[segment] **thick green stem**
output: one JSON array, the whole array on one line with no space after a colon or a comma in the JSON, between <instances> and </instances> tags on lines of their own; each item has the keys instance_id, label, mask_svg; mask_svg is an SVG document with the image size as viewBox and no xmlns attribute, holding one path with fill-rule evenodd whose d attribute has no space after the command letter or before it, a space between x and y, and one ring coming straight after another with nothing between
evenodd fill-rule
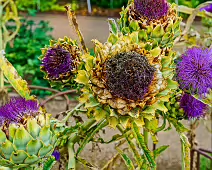
<instances>
[{"instance_id":1,"label":"thick green stem","mask_svg":"<svg viewBox=\"0 0 212 170\"><path fill-rule=\"evenodd\" d=\"M83 132L87 132L89 129L96 121L93 117L92 119L87 120L84 124L83 123L81 127ZM80 131L79 134L73 134L75 135L70 138L70 142L75 143L79 141L80 139Z\"/></svg>"},{"instance_id":2,"label":"thick green stem","mask_svg":"<svg viewBox=\"0 0 212 170\"><path fill-rule=\"evenodd\" d=\"M145 144L148 146L148 142L149 134L148 130L145 128L144 127L143 131ZM150 122L146 119L144 119L145 125L145 127L147 127L149 123Z\"/></svg>"},{"instance_id":3,"label":"thick green stem","mask_svg":"<svg viewBox=\"0 0 212 170\"><path fill-rule=\"evenodd\" d=\"M69 158L68 165L68 169L73 170L77 169L76 168L75 151L74 153L74 143L73 143L69 141L68 144L68 148Z\"/></svg>"},{"instance_id":4,"label":"thick green stem","mask_svg":"<svg viewBox=\"0 0 212 170\"><path fill-rule=\"evenodd\" d=\"M82 105L81 103L77 105L73 110L69 112L65 118L64 117L63 121L65 124L74 113L76 110L80 108L83 104Z\"/></svg>"}]
</instances>

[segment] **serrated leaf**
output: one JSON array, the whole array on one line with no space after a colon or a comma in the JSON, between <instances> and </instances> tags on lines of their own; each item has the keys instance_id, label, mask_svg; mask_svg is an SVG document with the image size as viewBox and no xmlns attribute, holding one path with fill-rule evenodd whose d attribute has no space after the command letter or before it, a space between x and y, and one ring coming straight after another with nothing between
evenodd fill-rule
<instances>
[{"instance_id":1,"label":"serrated leaf","mask_svg":"<svg viewBox=\"0 0 212 170\"><path fill-rule=\"evenodd\" d=\"M130 28L128 27L123 27L122 29L122 33L125 35L129 33L130 33Z\"/></svg>"},{"instance_id":2,"label":"serrated leaf","mask_svg":"<svg viewBox=\"0 0 212 170\"><path fill-rule=\"evenodd\" d=\"M86 71L84 70L79 70L77 76L77 78L75 80L76 82L82 84L87 85L89 82L89 77Z\"/></svg>"},{"instance_id":3,"label":"serrated leaf","mask_svg":"<svg viewBox=\"0 0 212 170\"><path fill-rule=\"evenodd\" d=\"M140 40L147 40L148 38L147 34L144 30L140 30L142 31L139 31L138 35Z\"/></svg>"},{"instance_id":4,"label":"serrated leaf","mask_svg":"<svg viewBox=\"0 0 212 170\"><path fill-rule=\"evenodd\" d=\"M167 86L168 89L176 89L180 86L179 85L177 81L174 81L170 79L168 79L167 82L168 85Z\"/></svg>"},{"instance_id":5,"label":"serrated leaf","mask_svg":"<svg viewBox=\"0 0 212 170\"><path fill-rule=\"evenodd\" d=\"M138 33L139 32L134 32L130 34L130 38L133 40L130 40L134 43L138 43L139 42Z\"/></svg>"},{"instance_id":6,"label":"serrated leaf","mask_svg":"<svg viewBox=\"0 0 212 170\"><path fill-rule=\"evenodd\" d=\"M32 96L30 96L30 90L28 89L27 82L21 78L18 74L16 70L12 65L5 57L3 54L4 53L0 51L0 68L3 72L5 76L10 83L19 94L19 95L28 100L34 99L34 97Z\"/></svg>"},{"instance_id":7,"label":"serrated leaf","mask_svg":"<svg viewBox=\"0 0 212 170\"><path fill-rule=\"evenodd\" d=\"M142 148L145 155L148 161L151 166L152 167L156 167L156 164L151 152L146 145L144 139L143 135L141 134L138 127L134 121L132 124L133 126L132 131L133 129L133 133L140 147Z\"/></svg>"},{"instance_id":8,"label":"serrated leaf","mask_svg":"<svg viewBox=\"0 0 212 170\"><path fill-rule=\"evenodd\" d=\"M43 170L51 170L54 165L56 162L54 157L51 157L44 163Z\"/></svg>"},{"instance_id":9,"label":"serrated leaf","mask_svg":"<svg viewBox=\"0 0 212 170\"><path fill-rule=\"evenodd\" d=\"M117 35L119 30L118 31L118 27L114 19L110 18L108 20L109 28L110 32L116 35Z\"/></svg>"},{"instance_id":10,"label":"serrated leaf","mask_svg":"<svg viewBox=\"0 0 212 170\"><path fill-rule=\"evenodd\" d=\"M138 22L133 20L133 21L130 22L129 26L132 32L135 31L139 30L140 28Z\"/></svg>"},{"instance_id":11,"label":"serrated leaf","mask_svg":"<svg viewBox=\"0 0 212 170\"><path fill-rule=\"evenodd\" d=\"M119 122L117 118L113 116L114 117L110 117L109 120L109 126L115 129Z\"/></svg>"},{"instance_id":12,"label":"serrated leaf","mask_svg":"<svg viewBox=\"0 0 212 170\"><path fill-rule=\"evenodd\" d=\"M84 159L78 156L76 159L77 159L77 161L86 167L87 167L92 170L98 170L97 166L94 165L90 163Z\"/></svg>"},{"instance_id":13,"label":"serrated leaf","mask_svg":"<svg viewBox=\"0 0 212 170\"><path fill-rule=\"evenodd\" d=\"M82 57L84 57L84 61L86 62L85 67L87 71L88 71L92 70L93 66L94 57L88 54L86 54Z\"/></svg>"},{"instance_id":14,"label":"serrated leaf","mask_svg":"<svg viewBox=\"0 0 212 170\"><path fill-rule=\"evenodd\" d=\"M167 112L169 110L165 107L164 102L161 101L156 103L153 105L157 110L159 110L163 112Z\"/></svg>"},{"instance_id":15,"label":"serrated leaf","mask_svg":"<svg viewBox=\"0 0 212 170\"><path fill-rule=\"evenodd\" d=\"M124 161L126 166L127 166L128 170L135 170L135 168L131 159L125 154L124 153L121 149L117 148L116 149L119 153Z\"/></svg>"},{"instance_id":16,"label":"serrated leaf","mask_svg":"<svg viewBox=\"0 0 212 170\"><path fill-rule=\"evenodd\" d=\"M150 52L153 57L156 57L161 54L161 50L160 47L159 47L152 49Z\"/></svg>"},{"instance_id":17,"label":"serrated leaf","mask_svg":"<svg viewBox=\"0 0 212 170\"><path fill-rule=\"evenodd\" d=\"M156 26L152 32L152 37L154 38L158 38L163 36L164 34L164 29L163 28L160 24Z\"/></svg>"},{"instance_id":18,"label":"serrated leaf","mask_svg":"<svg viewBox=\"0 0 212 170\"><path fill-rule=\"evenodd\" d=\"M89 102L88 100L85 104L85 108L87 108L94 107L99 105L99 103L96 98L92 95L89 96Z\"/></svg>"},{"instance_id":19,"label":"serrated leaf","mask_svg":"<svg viewBox=\"0 0 212 170\"><path fill-rule=\"evenodd\" d=\"M190 144L188 140L188 139L185 134L181 133L180 136L182 148L182 166L184 170L190 170L190 159L191 161L190 152Z\"/></svg>"},{"instance_id":20,"label":"serrated leaf","mask_svg":"<svg viewBox=\"0 0 212 170\"><path fill-rule=\"evenodd\" d=\"M156 158L169 147L169 145L165 145L163 146L162 146L153 151L154 157Z\"/></svg>"},{"instance_id":21,"label":"serrated leaf","mask_svg":"<svg viewBox=\"0 0 212 170\"><path fill-rule=\"evenodd\" d=\"M96 121L99 121L105 118L107 114L107 112L101 108L100 107L96 107L94 110L94 116Z\"/></svg>"},{"instance_id":22,"label":"serrated leaf","mask_svg":"<svg viewBox=\"0 0 212 170\"><path fill-rule=\"evenodd\" d=\"M118 41L118 37L116 35L112 34L111 33L108 39L108 42L112 43L113 45Z\"/></svg>"}]
</instances>

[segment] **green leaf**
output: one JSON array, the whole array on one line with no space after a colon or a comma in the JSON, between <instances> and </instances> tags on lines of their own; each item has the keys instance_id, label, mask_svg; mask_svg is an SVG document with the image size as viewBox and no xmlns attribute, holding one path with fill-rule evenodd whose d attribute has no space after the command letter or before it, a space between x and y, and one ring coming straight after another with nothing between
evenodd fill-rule
<instances>
[{"instance_id":1,"label":"green leaf","mask_svg":"<svg viewBox=\"0 0 212 170\"><path fill-rule=\"evenodd\" d=\"M0 68L3 72L5 76L10 83L14 88L20 95L21 96L26 99L30 100L35 98L32 96L30 96L30 90L28 89L27 82L21 78L18 74L16 70L12 65L5 57L0 50Z\"/></svg>"},{"instance_id":2,"label":"green leaf","mask_svg":"<svg viewBox=\"0 0 212 170\"><path fill-rule=\"evenodd\" d=\"M182 133L187 132L190 130L188 129L181 123L177 120L172 118L168 118L169 121L173 124L176 129L177 132Z\"/></svg>"},{"instance_id":3,"label":"green leaf","mask_svg":"<svg viewBox=\"0 0 212 170\"><path fill-rule=\"evenodd\" d=\"M155 47L157 48L152 49L150 52L153 57L158 57L156 56L160 55L161 51L160 47Z\"/></svg>"},{"instance_id":4,"label":"green leaf","mask_svg":"<svg viewBox=\"0 0 212 170\"><path fill-rule=\"evenodd\" d=\"M111 33L108 39L108 42L112 43L113 45L118 41L118 37L116 35L112 34Z\"/></svg>"},{"instance_id":5,"label":"green leaf","mask_svg":"<svg viewBox=\"0 0 212 170\"><path fill-rule=\"evenodd\" d=\"M174 81L170 79L168 79L167 82L168 83L167 88L170 89L176 89L180 86L179 85L177 81Z\"/></svg>"},{"instance_id":6,"label":"green leaf","mask_svg":"<svg viewBox=\"0 0 212 170\"><path fill-rule=\"evenodd\" d=\"M89 108L94 107L99 105L99 103L96 98L92 95L89 95L89 102L88 100L85 104L85 108Z\"/></svg>"},{"instance_id":7,"label":"green leaf","mask_svg":"<svg viewBox=\"0 0 212 170\"><path fill-rule=\"evenodd\" d=\"M124 153L121 149L117 148L116 149L119 153L124 161L126 166L127 166L128 170L135 170L135 168L131 159L125 154Z\"/></svg>"},{"instance_id":8,"label":"green leaf","mask_svg":"<svg viewBox=\"0 0 212 170\"><path fill-rule=\"evenodd\" d=\"M137 21L131 21L129 25L130 28L132 32L134 31L138 31L140 29L139 25Z\"/></svg>"},{"instance_id":9,"label":"green leaf","mask_svg":"<svg viewBox=\"0 0 212 170\"><path fill-rule=\"evenodd\" d=\"M163 36L164 34L164 30L162 26L161 25L157 25L152 32L152 37L154 38L158 38Z\"/></svg>"},{"instance_id":10,"label":"green leaf","mask_svg":"<svg viewBox=\"0 0 212 170\"><path fill-rule=\"evenodd\" d=\"M44 163L43 170L51 170L54 165L56 162L54 157L51 157Z\"/></svg>"},{"instance_id":11,"label":"green leaf","mask_svg":"<svg viewBox=\"0 0 212 170\"><path fill-rule=\"evenodd\" d=\"M190 155L190 144L188 140L188 139L185 134L181 133L180 134L181 143L182 149L182 168L185 170L190 170L190 158L191 160Z\"/></svg>"},{"instance_id":12,"label":"green leaf","mask_svg":"<svg viewBox=\"0 0 212 170\"><path fill-rule=\"evenodd\" d=\"M168 145L164 145L166 146L162 146L153 151L154 157L156 158L170 146Z\"/></svg>"},{"instance_id":13,"label":"green leaf","mask_svg":"<svg viewBox=\"0 0 212 170\"><path fill-rule=\"evenodd\" d=\"M84 70L79 70L77 76L77 78L75 80L76 82L82 84L87 85L89 82L89 77L86 71Z\"/></svg>"},{"instance_id":14,"label":"green leaf","mask_svg":"<svg viewBox=\"0 0 212 170\"><path fill-rule=\"evenodd\" d=\"M146 145L144 139L143 135L141 134L138 127L134 121L132 124L133 126L132 131L133 129L133 133L140 147L142 148L145 155L151 167L155 168L156 166L156 164L151 152Z\"/></svg>"},{"instance_id":15,"label":"green leaf","mask_svg":"<svg viewBox=\"0 0 212 170\"><path fill-rule=\"evenodd\" d=\"M92 164L88 162L84 159L78 156L76 159L77 159L77 161L86 167L87 167L94 170L94 169L97 170L98 169L97 166L93 165Z\"/></svg>"},{"instance_id":16,"label":"green leaf","mask_svg":"<svg viewBox=\"0 0 212 170\"><path fill-rule=\"evenodd\" d=\"M109 28L110 32L116 35L117 35L119 30L118 29L117 25L114 19L110 18L108 20Z\"/></svg>"},{"instance_id":17,"label":"green leaf","mask_svg":"<svg viewBox=\"0 0 212 170\"><path fill-rule=\"evenodd\" d=\"M169 110L165 107L164 102L160 101L156 103L152 106L154 107L158 110L163 111L161 112L166 112Z\"/></svg>"},{"instance_id":18,"label":"green leaf","mask_svg":"<svg viewBox=\"0 0 212 170\"><path fill-rule=\"evenodd\" d=\"M105 118L107 114L107 112L101 108L100 107L96 107L94 111L94 116L96 121L99 121Z\"/></svg>"}]
</instances>

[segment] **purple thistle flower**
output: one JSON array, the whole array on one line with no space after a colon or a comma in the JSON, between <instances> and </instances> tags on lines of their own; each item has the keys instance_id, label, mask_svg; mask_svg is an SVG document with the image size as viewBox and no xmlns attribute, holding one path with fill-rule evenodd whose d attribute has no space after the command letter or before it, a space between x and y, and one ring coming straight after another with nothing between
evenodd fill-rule
<instances>
[{"instance_id":1,"label":"purple thistle flower","mask_svg":"<svg viewBox=\"0 0 212 170\"><path fill-rule=\"evenodd\" d=\"M47 52L45 56L42 60L42 65L41 65L46 72L47 72L48 76L51 80L56 80L71 73L71 72L73 69L72 64L73 66L73 61L71 55L68 51L63 48L59 46L58 47L52 48L50 48Z\"/></svg>"},{"instance_id":2,"label":"purple thistle flower","mask_svg":"<svg viewBox=\"0 0 212 170\"><path fill-rule=\"evenodd\" d=\"M208 12L212 13L212 4L209 5L205 7L201 8L200 7L200 11L203 11L204 10Z\"/></svg>"},{"instance_id":3,"label":"purple thistle flower","mask_svg":"<svg viewBox=\"0 0 212 170\"><path fill-rule=\"evenodd\" d=\"M151 20L152 19L159 19L164 16L168 14L169 6L166 0L134 0L135 9L143 16L146 17Z\"/></svg>"},{"instance_id":4,"label":"purple thistle flower","mask_svg":"<svg viewBox=\"0 0 212 170\"><path fill-rule=\"evenodd\" d=\"M27 100L23 98L17 97L15 97L11 99L9 103L5 105L0 108L0 117L4 119L3 120L1 123L2 124L6 121L12 122L16 122L17 123L21 121L25 115L34 116L39 112L39 104L34 100Z\"/></svg>"},{"instance_id":5,"label":"purple thistle flower","mask_svg":"<svg viewBox=\"0 0 212 170\"><path fill-rule=\"evenodd\" d=\"M207 105L196 99L191 95L187 94L184 94L181 99L180 102L180 107L183 108L184 111L188 119L197 118L203 117L207 108Z\"/></svg>"},{"instance_id":6,"label":"purple thistle flower","mask_svg":"<svg viewBox=\"0 0 212 170\"><path fill-rule=\"evenodd\" d=\"M192 94L197 94L202 95L208 93L208 92L212 87L212 49L205 49L194 47L192 48L187 50L185 54L182 55L181 59L182 60L178 62L176 72L177 70L177 79L179 83L181 88L184 90L190 90Z\"/></svg>"},{"instance_id":7,"label":"purple thistle flower","mask_svg":"<svg viewBox=\"0 0 212 170\"><path fill-rule=\"evenodd\" d=\"M61 156L59 151L57 150L55 150L52 154L52 156L54 156L56 161L59 161Z\"/></svg>"}]
</instances>

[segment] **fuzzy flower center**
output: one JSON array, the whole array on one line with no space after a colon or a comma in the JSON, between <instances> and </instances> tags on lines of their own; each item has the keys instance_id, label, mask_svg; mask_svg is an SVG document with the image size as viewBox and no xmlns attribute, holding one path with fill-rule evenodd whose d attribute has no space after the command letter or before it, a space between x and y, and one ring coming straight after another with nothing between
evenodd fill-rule
<instances>
[{"instance_id":1,"label":"fuzzy flower center","mask_svg":"<svg viewBox=\"0 0 212 170\"><path fill-rule=\"evenodd\" d=\"M110 59L106 62L106 79L108 88L112 94L118 97L130 100L138 101L136 100L142 100L144 96L148 91L148 88L152 81L154 76L155 68L149 64L147 58L135 52L130 52L126 53L121 53Z\"/></svg>"},{"instance_id":2,"label":"fuzzy flower center","mask_svg":"<svg viewBox=\"0 0 212 170\"><path fill-rule=\"evenodd\" d=\"M184 111L186 115L189 119L199 118L204 116L205 112L206 108L207 110L207 105L196 99L192 96L188 94L184 94L181 99L180 102L180 107L183 108Z\"/></svg>"},{"instance_id":3,"label":"fuzzy flower center","mask_svg":"<svg viewBox=\"0 0 212 170\"><path fill-rule=\"evenodd\" d=\"M185 90L188 90L195 94L197 93L200 95L207 93L211 88L212 90L212 49L204 49L193 47L195 48L188 49L185 54L182 55L181 59L182 60L178 62L177 69L177 78L181 88Z\"/></svg>"},{"instance_id":4,"label":"fuzzy flower center","mask_svg":"<svg viewBox=\"0 0 212 170\"><path fill-rule=\"evenodd\" d=\"M49 77L53 79L57 79L64 74L69 74L73 69L73 62L71 54L66 50L59 46L58 47L49 49L46 54L42 62L42 65L45 69L49 75Z\"/></svg>"},{"instance_id":5,"label":"fuzzy flower center","mask_svg":"<svg viewBox=\"0 0 212 170\"><path fill-rule=\"evenodd\" d=\"M23 120L28 116L35 116L39 114L39 104L34 100L27 100L23 98L15 97L11 99L9 103L5 105L0 108L0 117L1 119L0 124L1 122L0 126L6 122L11 123L13 122L18 123L22 123Z\"/></svg>"},{"instance_id":6,"label":"fuzzy flower center","mask_svg":"<svg viewBox=\"0 0 212 170\"><path fill-rule=\"evenodd\" d=\"M152 19L158 19L168 14L169 6L166 0L134 0L135 9L137 10L139 14L145 17L146 17L151 20Z\"/></svg>"}]
</instances>

